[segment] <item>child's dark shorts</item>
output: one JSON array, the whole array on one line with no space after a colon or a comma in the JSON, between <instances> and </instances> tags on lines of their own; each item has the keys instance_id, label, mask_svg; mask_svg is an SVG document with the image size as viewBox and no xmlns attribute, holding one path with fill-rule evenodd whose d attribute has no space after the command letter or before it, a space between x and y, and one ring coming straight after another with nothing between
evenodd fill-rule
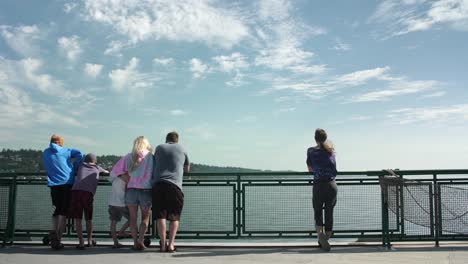
<instances>
[{"instance_id":1,"label":"child's dark shorts","mask_svg":"<svg viewBox=\"0 0 468 264\"><path fill-rule=\"evenodd\" d=\"M109 218L111 221L115 221L117 222L121 221L123 215L128 221L129 217L129 212L128 207L124 206L122 207L109 205L108 211L109 213Z\"/></svg>"},{"instance_id":2,"label":"child's dark shorts","mask_svg":"<svg viewBox=\"0 0 468 264\"><path fill-rule=\"evenodd\" d=\"M83 213L84 211L85 219L86 220L90 220L92 219L93 211L93 193L85 191L77 190L72 190L71 195L71 201L70 208L68 216L71 218L80 219L82 219Z\"/></svg>"}]
</instances>

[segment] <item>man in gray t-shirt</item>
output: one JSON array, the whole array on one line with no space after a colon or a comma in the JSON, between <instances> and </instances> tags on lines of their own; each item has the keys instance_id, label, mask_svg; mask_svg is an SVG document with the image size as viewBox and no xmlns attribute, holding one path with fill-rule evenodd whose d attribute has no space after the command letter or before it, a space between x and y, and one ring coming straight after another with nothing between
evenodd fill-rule
<instances>
[{"instance_id":1,"label":"man in gray t-shirt","mask_svg":"<svg viewBox=\"0 0 468 264\"><path fill-rule=\"evenodd\" d=\"M156 147L154 157L153 179L154 183L152 190L153 206L152 205L153 215L153 220L157 220L157 226L160 239L160 251L175 252L174 240L179 226L180 215L182 211L184 199L184 195L182 191L183 176L184 172L189 172L190 166L188 157L182 146L178 144L179 138L177 132L171 132L166 137L166 143ZM170 220L169 233L169 241L166 245L166 220Z\"/></svg>"}]
</instances>

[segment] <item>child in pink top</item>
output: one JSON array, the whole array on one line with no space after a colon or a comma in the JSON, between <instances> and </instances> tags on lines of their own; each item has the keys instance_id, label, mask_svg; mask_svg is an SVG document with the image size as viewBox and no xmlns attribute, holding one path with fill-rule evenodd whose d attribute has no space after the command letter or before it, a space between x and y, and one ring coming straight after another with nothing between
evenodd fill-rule
<instances>
[{"instance_id":1,"label":"child in pink top","mask_svg":"<svg viewBox=\"0 0 468 264\"><path fill-rule=\"evenodd\" d=\"M114 166L110 172L111 176L120 176L123 180L127 182L127 188L125 196L125 203L128 207L130 217L129 221L134 244L133 248L137 250L142 250L146 248L143 243L145 233L146 233L149 222L149 212L152 202L151 190L153 163L152 149L147 139L143 136L139 136L134 140L132 152L121 158ZM141 222L139 228L137 227L138 207L141 209Z\"/></svg>"}]
</instances>

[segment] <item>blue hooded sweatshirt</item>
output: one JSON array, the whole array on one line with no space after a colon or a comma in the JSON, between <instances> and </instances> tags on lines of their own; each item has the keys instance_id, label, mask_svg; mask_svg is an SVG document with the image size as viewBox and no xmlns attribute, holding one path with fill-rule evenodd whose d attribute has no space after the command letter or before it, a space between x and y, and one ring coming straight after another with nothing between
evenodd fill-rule
<instances>
[{"instance_id":1,"label":"blue hooded sweatshirt","mask_svg":"<svg viewBox=\"0 0 468 264\"><path fill-rule=\"evenodd\" d=\"M58 145L52 142L49 147L43 151L43 156L42 156L44 165L47 172L48 180L48 186L54 186L68 184L72 185L74 182L74 176L77 169L83 157L83 155L81 151L74 149L65 148ZM74 159L74 162L72 166L71 159Z\"/></svg>"}]
</instances>

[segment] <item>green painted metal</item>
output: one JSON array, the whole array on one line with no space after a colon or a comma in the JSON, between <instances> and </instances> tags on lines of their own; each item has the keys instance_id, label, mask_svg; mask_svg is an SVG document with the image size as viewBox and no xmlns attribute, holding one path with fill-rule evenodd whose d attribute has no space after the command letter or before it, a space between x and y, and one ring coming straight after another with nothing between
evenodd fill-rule
<instances>
[{"instance_id":1,"label":"green painted metal","mask_svg":"<svg viewBox=\"0 0 468 264\"><path fill-rule=\"evenodd\" d=\"M253 186L267 187L272 186L280 188L285 187L312 187L313 183L309 172L265 172L231 173L225 173L190 173L185 175L184 184L198 188L205 187L221 187L232 186L233 190L231 199L233 206L224 210L231 210L233 226L231 231L211 230L198 230L182 231L178 234L178 238L221 238L226 239L276 237L276 238L315 237L315 230L261 230L247 229L246 202L250 201L246 191L246 187ZM334 233L334 237L368 239L380 238L383 246L391 247L391 241L423 241L431 240L436 242L457 239L468 239L468 235L442 235L441 229L440 202L440 188L439 183L453 183L468 184L468 172L465 168L458 170L396 170L396 174L408 176L432 176L432 178L421 178L420 181L432 183L432 187L430 191L431 212L430 216L431 230L429 235L411 235L406 233L403 194L403 189L398 191L398 202L401 206L391 220L397 222L391 222L387 205L381 196L381 227L377 229L369 228L362 228L358 230L340 230ZM22 186L36 185L45 186L46 176L44 172L36 173L28 173L17 172L13 173L0 173L0 181L11 181L11 190L9 195L8 222L5 234L4 241L14 241L14 236L44 236L48 230L34 229L17 229L15 216L17 201L17 185ZM339 186L362 186L363 190L367 188L374 188L379 185L378 176L389 175L386 170L380 171L365 171L339 172L337 179ZM69 221L66 233L68 237L74 237L73 222ZM109 237L106 230L96 230L96 237ZM149 234L154 237L157 233L155 227L151 224ZM99 185L110 186L104 176ZM463 178L455 178L450 175L463 175L467 176ZM396 228L390 227L390 223L395 224Z\"/></svg>"}]
</instances>

